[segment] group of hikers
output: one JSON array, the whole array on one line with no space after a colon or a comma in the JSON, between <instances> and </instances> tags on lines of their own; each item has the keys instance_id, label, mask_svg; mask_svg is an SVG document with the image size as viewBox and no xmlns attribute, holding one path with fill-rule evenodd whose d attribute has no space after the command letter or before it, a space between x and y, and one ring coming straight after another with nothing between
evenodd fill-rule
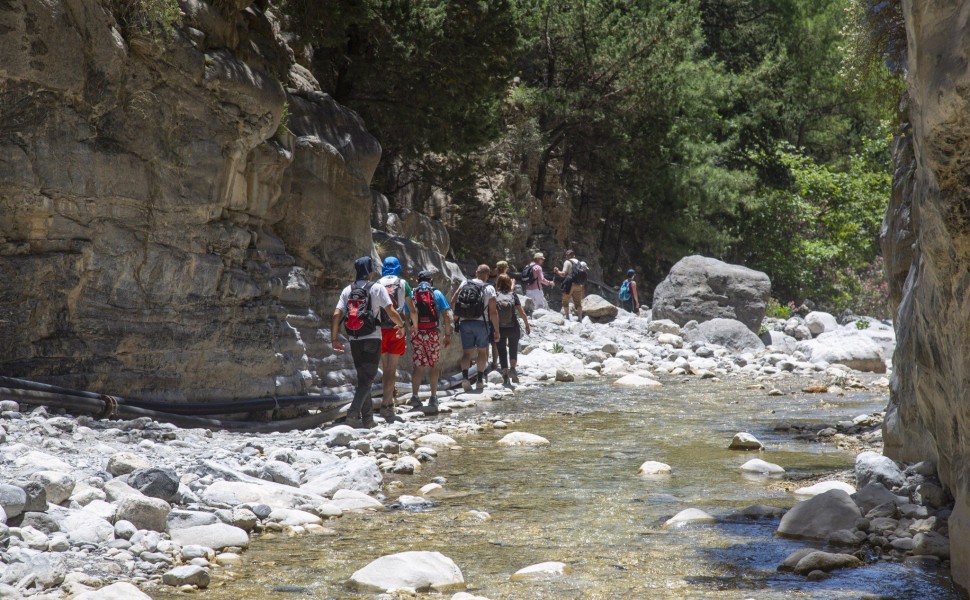
<instances>
[{"instance_id":1,"label":"group of hikers","mask_svg":"<svg viewBox=\"0 0 970 600\"><path fill-rule=\"evenodd\" d=\"M409 329L414 368L410 406L429 414L437 413L441 349L450 345L453 332L457 332L462 346L461 366L463 391L483 390L490 348L495 369L500 367L504 385L518 384L517 353L523 325L527 336L532 333L528 317L515 290L515 283L507 261L498 261L494 272L488 264L479 265L473 278L462 283L449 299L432 284L434 272L422 271L417 274L418 285L413 288L401 275L401 262L395 257L384 258L379 280L373 281L376 271L373 258L366 256L355 260L355 281L343 289L332 316L331 343L335 353L346 352L346 346L339 336L341 324L347 337L357 376L354 398L347 411L346 423L356 428L371 428L375 425L370 391L378 369L382 370L383 395L379 414L388 423L399 420L395 412L395 389L398 364L406 349ZM588 265L576 258L574 251L566 250L563 267L554 269L555 276L561 277L562 307L565 318L570 320L570 303L580 322L583 318L583 300L588 279ZM548 308L543 289L555 285L543 273L544 255L539 251L517 277L527 297L532 299L536 308ZM620 289L620 299L626 309L635 313L639 308L634 269L630 269ZM418 391L426 375L432 393L425 407ZM474 376L469 376L473 361L477 369Z\"/></svg>"}]
</instances>

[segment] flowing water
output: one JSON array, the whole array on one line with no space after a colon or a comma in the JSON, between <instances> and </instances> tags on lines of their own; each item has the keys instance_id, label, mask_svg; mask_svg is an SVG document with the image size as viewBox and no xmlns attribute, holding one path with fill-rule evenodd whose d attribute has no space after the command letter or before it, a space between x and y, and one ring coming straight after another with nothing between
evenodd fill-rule
<instances>
[{"instance_id":1,"label":"flowing water","mask_svg":"<svg viewBox=\"0 0 970 600\"><path fill-rule=\"evenodd\" d=\"M786 380L780 387L791 394L772 398L746 381L692 381L669 380L660 390L624 390L602 383L562 385L528 391L512 399L482 405L480 410L520 419L508 429L540 434L552 442L550 447L508 449L494 444L506 431L497 430L459 439L462 450L440 452L438 459L413 476L386 476L404 482L402 493L413 494L435 476L444 476L449 494L436 507L420 512L392 511L343 517L327 524L337 535L255 540L232 578L215 575L212 587L198 596L205 599L368 598L375 595L349 592L341 582L379 556L410 550L437 550L457 562L472 593L491 598L825 598L959 598L946 573L897 562L879 561L857 569L835 571L830 579L815 583L775 568L791 552L809 544L775 537L777 519L754 521L727 518L732 512L755 503L789 507L795 502L778 479L744 476L737 467L757 455L726 450L734 432L749 431L769 448L760 458L782 465L791 479L851 469L855 456L832 445L800 440L775 429L780 423L829 423L885 408L885 392L850 393L844 398L799 393L804 381ZM539 582L509 582L510 575L522 567L545 561L564 561L572 570L565 577ZM666 531L661 524L682 509L696 507L722 518L721 523ZM672 476L638 478L638 466L649 459L672 465ZM493 519L484 522L466 516L467 510L487 511Z\"/></svg>"}]
</instances>

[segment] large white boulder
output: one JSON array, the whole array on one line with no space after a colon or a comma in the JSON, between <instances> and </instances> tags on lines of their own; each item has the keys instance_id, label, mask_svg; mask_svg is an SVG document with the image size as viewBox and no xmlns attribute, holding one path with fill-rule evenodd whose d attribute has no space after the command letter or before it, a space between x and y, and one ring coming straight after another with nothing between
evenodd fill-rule
<instances>
[{"instance_id":1,"label":"large white boulder","mask_svg":"<svg viewBox=\"0 0 970 600\"><path fill-rule=\"evenodd\" d=\"M73 600L151 600L151 597L132 584L127 582L118 582L99 589L90 591L83 592L73 597Z\"/></svg>"},{"instance_id":2,"label":"large white boulder","mask_svg":"<svg viewBox=\"0 0 970 600\"><path fill-rule=\"evenodd\" d=\"M167 531L167 518L171 508L170 504L160 499L143 496L130 495L123 498L119 501L116 513L116 519L130 521L139 529L145 529L153 531L163 532Z\"/></svg>"},{"instance_id":3,"label":"large white boulder","mask_svg":"<svg viewBox=\"0 0 970 600\"><path fill-rule=\"evenodd\" d=\"M814 337L826 332L835 331L839 328L838 322L834 316L828 313L819 311L812 311L807 314L804 319L805 324L809 329Z\"/></svg>"},{"instance_id":4,"label":"large white boulder","mask_svg":"<svg viewBox=\"0 0 970 600\"><path fill-rule=\"evenodd\" d=\"M541 436L525 432L511 432L495 443L502 446L542 446L550 444L549 440Z\"/></svg>"},{"instance_id":5,"label":"large white boulder","mask_svg":"<svg viewBox=\"0 0 970 600\"><path fill-rule=\"evenodd\" d=\"M592 321L599 322L607 322L612 320L618 315L618 308L607 300L596 294L589 294L583 298L583 312L585 316L589 316Z\"/></svg>"},{"instance_id":6,"label":"large white boulder","mask_svg":"<svg viewBox=\"0 0 970 600\"><path fill-rule=\"evenodd\" d=\"M682 331L687 340L694 342L700 342L719 345L737 352L741 352L749 350L760 350L764 348L764 343L758 335L751 331L747 325L739 320L727 318L712 318L702 322L685 324Z\"/></svg>"},{"instance_id":7,"label":"large white boulder","mask_svg":"<svg viewBox=\"0 0 970 600\"><path fill-rule=\"evenodd\" d=\"M245 548L249 546L249 536L243 529L222 523L178 529L170 532L170 536L173 541L183 546L190 545L197 545L219 550L229 547L236 547Z\"/></svg>"},{"instance_id":8,"label":"large white boulder","mask_svg":"<svg viewBox=\"0 0 970 600\"><path fill-rule=\"evenodd\" d=\"M348 586L358 590L372 592L390 592L394 590L413 590L417 592L433 591L438 592L456 591L466 589L463 574L454 561L438 552L420 551L408 551L378 558L353 574L348 581Z\"/></svg>"},{"instance_id":9,"label":"large white boulder","mask_svg":"<svg viewBox=\"0 0 970 600\"><path fill-rule=\"evenodd\" d=\"M806 355L809 361L814 363L825 362L832 364L841 364L856 370L880 373L886 373L886 364L879 346L866 334L857 330L840 329L840 330L824 333L811 340L802 341L797 344L797 350Z\"/></svg>"}]
</instances>

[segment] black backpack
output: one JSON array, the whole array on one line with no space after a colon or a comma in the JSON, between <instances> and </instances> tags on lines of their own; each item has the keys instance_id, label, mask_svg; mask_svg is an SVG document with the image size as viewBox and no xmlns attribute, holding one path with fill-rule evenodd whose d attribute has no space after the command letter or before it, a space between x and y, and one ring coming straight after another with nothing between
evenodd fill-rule
<instances>
[{"instance_id":1,"label":"black backpack","mask_svg":"<svg viewBox=\"0 0 970 600\"><path fill-rule=\"evenodd\" d=\"M520 283L524 286L534 283L536 279L534 275L533 269L537 264L533 261L526 266L521 273L519 279Z\"/></svg>"},{"instance_id":2,"label":"black backpack","mask_svg":"<svg viewBox=\"0 0 970 600\"><path fill-rule=\"evenodd\" d=\"M580 285L585 285L588 280L588 267L584 261L577 261L574 265L573 273L574 273L573 283Z\"/></svg>"},{"instance_id":3,"label":"black backpack","mask_svg":"<svg viewBox=\"0 0 970 600\"><path fill-rule=\"evenodd\" d=\"M467 281L460 290L456 299L454 311L456 316L465 319L474 319L483 318L484 314L484 284Z\"/></svg>"},{"instance_id":4,"label":"black backpack","mask_svg":"<svg viewBox=\"0 0 970 600\"><path fill-rule=\"evenodd\" d=\"M373 286L373 282L368 282L360 286L358 281L352 284L347 302L344 323L345 332L349 337L356 338L368 335L376 331L377 327L377 319L371 309L370 291Z\"/></svg>"}]
</instances>

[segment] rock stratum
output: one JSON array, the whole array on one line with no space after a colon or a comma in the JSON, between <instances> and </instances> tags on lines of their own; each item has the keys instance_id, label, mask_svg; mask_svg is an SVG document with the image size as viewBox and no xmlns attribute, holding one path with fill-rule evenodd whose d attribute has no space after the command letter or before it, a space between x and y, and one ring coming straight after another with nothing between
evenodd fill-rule
<instances>
[{"instance_id":1,"label":"rock stratum","mask_svg":"<svg viewBox=\"0 0 970 600\"><path fill-rule=\"evenodd\" d=\"M909 462L929 460L936 462L941 480L955 497L955 509L949 521L953 578L965 589L970 589L970 353L970 329L966 326L970 309L970 189L967 145L970 138L970 78L965 55L970 29L963 4L910 0L903 3L908 41L908 116L912 128L904 127L895 147L894 193L884 222L882 239L893 301L898 308L895 324L897 337L890 401L884 425L885 453L894 459Z\"/></svg>"},{"instance_id":2,"label":"rock stratum","mask_svg":"<svg viewBox=\"0 0 970 600\"><path fill-rule=\"evenodd\" d=\"M356 114L325 95L285 42L277 19L264 3L184 1L182 24L169 34L152 36L132 26L100 0L11 0L0 4L0 263L0 373L122 395L179 401L303 393L345 381L346 357L332 357L325 332L337 291L352 274L352 258L373 253L370 224L374 193L368 188L382 150Z\"/></svg>"}]
</instances>

